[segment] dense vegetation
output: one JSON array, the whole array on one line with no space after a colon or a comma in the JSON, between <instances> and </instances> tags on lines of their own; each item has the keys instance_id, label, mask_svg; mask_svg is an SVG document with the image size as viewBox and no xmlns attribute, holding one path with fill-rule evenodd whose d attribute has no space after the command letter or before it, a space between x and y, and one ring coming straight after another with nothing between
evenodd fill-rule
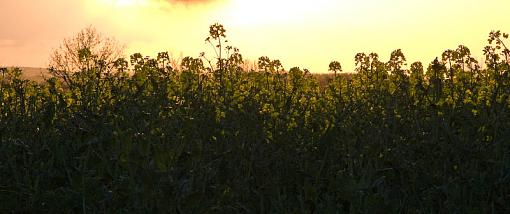
<instances>
[{"instance_id":1,"label":"dense vegetation","mask_svg":"<svg viewBox=\"0 0 510 214\"><path fill-rule=\"evenodd\" d=\"M356 54L356 74L342 74L340 63L332 62L329 69L335 73L322 84L307 71L296 67L285 71L279 61L260 57L257 70L242 70L242 57L237 49L224 44L225 31L221 25L212 25L208 40L217 52L211 61L204 55L198 58L185 57L177 70L171 66L168 54L162 52L155 60L136 53L130 57L130 63L121 58L111 62L100 59L88 48L79 51L79 72L53 70L55 76L41 83L20 79L21 70L2 68L0 76L0 213L11 212L196 213L509 213L510 208L510 53L503 42L509 35L491 31L484 67L471 57L469 49L463 46L445 52L425 67L419 62L412 63L407 70L405 55L399 50L392 52L389 62L382 62L376 54Z\"/></svg>"}]
</instances>

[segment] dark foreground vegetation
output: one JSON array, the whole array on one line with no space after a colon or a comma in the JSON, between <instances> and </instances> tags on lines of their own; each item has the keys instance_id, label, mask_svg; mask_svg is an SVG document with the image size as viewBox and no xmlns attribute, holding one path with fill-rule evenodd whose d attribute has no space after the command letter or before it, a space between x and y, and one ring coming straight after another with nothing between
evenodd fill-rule
<instances>
[{"instance_id":1,"label":"dark foreground vegetation","mask_svg":"<svg viewBox=\"0 0 510 214\"><path fill-rule=\"evenodd\" d=\"M485 53L486 59L483 66L471 57L469 50L463 46L450 50L424 68L419 61L408 66L400 50L393 51L389 62L381 62L376 54L359 54L355 57L357 74L342 75L340 63L330 63L331 79L322 84L305 70L294 68L284 71L279 61L261 57L256 71L242 70L242 58L237 49L223 45L224 31L220 25L213 25L209 40L218 54L211 61L204 55L198 58L185 57L178 68L171 68L168 54L162 53L154 60L137 54L131 56L129 66L126 60L105 61L86 46L77 53L79 72L53 68L54 77L40 83L21 79L18 69L2 69L0 91L0 212L155 213L491 213L510 213L510 73L509 52L503 42L508 35L492 31Z\"/></svg>"}]
</instances>

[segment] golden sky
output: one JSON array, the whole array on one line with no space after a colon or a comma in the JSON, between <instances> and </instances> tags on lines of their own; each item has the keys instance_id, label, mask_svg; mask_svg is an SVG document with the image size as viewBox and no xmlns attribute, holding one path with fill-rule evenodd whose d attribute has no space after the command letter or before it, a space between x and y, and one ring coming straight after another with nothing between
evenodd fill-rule
<instances>
[{"instance_id":1,"label":"golden sky","mask_svg":"<svg viewBox=\"0 0 510 214\"><path fill-rule=\"evenodd\" d=\"M339 60L346 71L354 69L354 55L359 52L377 52L385 62L393 50L401 48L408 59L408 64L418 60L427 64L436 56L440 56L445 49L454 48L461 44L467 45L479 60L489 32L497 29L510 33L510 0L252 0L71 0L0 0L0 66L28 66L45 67L52 48L57 48L64 38L72 36L87 26L92 25L104 34L115 38L127 47L126 56L136 52L153 56L162 51L168 51L175 56L198 56L200 52L211 49L203 40L208 36L208 26L217 22L225 26L230 44L239 48L245 58L255 60L261 56L268 56L273 59L280 59L286 69L296 66L309 69L314 72L326 72L330 61Z\"/></svg>"}]
</instances>

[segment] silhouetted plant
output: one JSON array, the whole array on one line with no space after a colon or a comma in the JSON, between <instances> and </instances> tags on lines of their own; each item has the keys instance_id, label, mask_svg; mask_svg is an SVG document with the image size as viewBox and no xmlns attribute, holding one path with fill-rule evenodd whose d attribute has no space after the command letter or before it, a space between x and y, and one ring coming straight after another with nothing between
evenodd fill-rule
<instances>
[{"instance_id":1,"label":"silhouetted plant","mask_svg":"<svg viewBox=\"0 0 510 214\"><path fill-rule=\"evenodd\" d=\"M407 70L405 57L400 49L394 50L386 64L375 53L355 55L356 73L341 73L341 64L334 60L329 67L335 75L325 74L328 81L318 81L318 75L297 67L285 70L280 61L261 56L258 61L258 70L248 71L243 68L244 59L237 48L226 45L226 32L221 24L211 25L208 40L216 52L216 57L210 60L203 53L198 57L183 57L177 65L165 51L152 58L135 52L129 59L117 58L111 61L97 60L93 49L80 49L77 54L81 67L63 77L52 77L41 83L21 79L21 69L0 67L0 212L90 212L113 213L122 212L219 213L399 213L418 212L509 213L509 164L510 87L508 53L505 42L508 35L495 30L489 34L489 45L485 48L486 66L482 68L464 45L448 51L431 62L426 69L421 62L413 62Z\"/></svg>"}]
</instances>

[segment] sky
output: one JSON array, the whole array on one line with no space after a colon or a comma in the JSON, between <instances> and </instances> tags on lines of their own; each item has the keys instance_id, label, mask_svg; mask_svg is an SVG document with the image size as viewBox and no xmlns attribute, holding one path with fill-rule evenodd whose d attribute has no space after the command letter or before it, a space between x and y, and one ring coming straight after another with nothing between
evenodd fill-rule
<instances>
[{"instance_id":1,"label":"sky","mask_svg":"<svg viewBox=\"0 0 510 214\"><path fill-rule=\"evenodd\" d=\"M126 47L126 56L139 52L143 55L154 56L159 52L167 51L176 58L183 56L198 57L200 52L211 53L211 47L203 41L208 35L209 26L215 23L224 25L230 45L239 48L245 59L256 60L261 56L267 56L272 59L280 59L286 69L296 66L309 69L313 72L327 72L329 62L335 60L340 62L345 71L353 71L355 54L361 52L379 54L381 60L387 61L391 52L396 49L402 49L410 65L413 61L421 61L426 65L446 49L454 49L459 45L466 45L478 59L482 59L482 49L487 43L487 35L492 29L510 33L510 0L71 0L0 0L0 62L0 66L15 66L46 67L51 50L59 47L64 38L71 37L88 26L92 26L106 36L113 37Z\"/></svg>"}]
</instances>

